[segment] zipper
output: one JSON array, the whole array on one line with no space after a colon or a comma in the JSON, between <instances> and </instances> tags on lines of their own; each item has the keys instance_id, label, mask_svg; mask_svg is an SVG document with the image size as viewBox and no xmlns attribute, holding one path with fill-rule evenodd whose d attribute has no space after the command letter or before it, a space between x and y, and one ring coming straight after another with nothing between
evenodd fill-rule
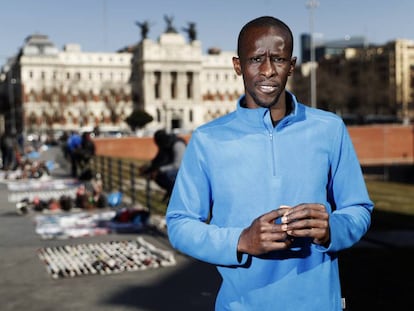
<instances>
[{"instance_id":1,"label":"zipper","mask_svg":"<svg viewBox=\"0 0 414 311\"><path fill-rule=\"evenodd\" d=\"M275 145L274 141L275 137L275 128L272 123L270 115L270 110L268 110L268 114L269 112L268 118L263 119L265 128L268 134L271 151L270 157L271 157L272 176L275 177L276 175L276 160L275 162L276 154Z\"/></svg>"},{"instance_id":2,"label":"zipper","mask_svg":"<svg viewBox=\"0 0 414 311\"><path fill-rule=\"evenodd\" d=\"M275 139L274 132L273 128L268 126L267 124L266 129L268 133L269 140L271 151L270 158L271 156L270 162L271 160L272 170L272 176L276 176L276 172L275 159L276 154L274 140Z\"/></svg>"}]
</instances>

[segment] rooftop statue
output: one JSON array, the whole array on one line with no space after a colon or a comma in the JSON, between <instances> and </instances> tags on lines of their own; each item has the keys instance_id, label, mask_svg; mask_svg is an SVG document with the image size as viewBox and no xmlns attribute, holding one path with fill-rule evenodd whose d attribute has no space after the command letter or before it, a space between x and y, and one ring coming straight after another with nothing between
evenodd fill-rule
<instances>
[{"instance_id":1,"label":"rooftop statue","mask_svg":"<svg viewBox=\"0 0 414 311\"><path fill-rule=\"evenodd\" d=\"M141 29L141 37L142 39L146 39L147 38L150 26L148 21L140 22L137 21L135 24Z\"/></svg>"},{"instance_id":2,"label":"rooftop statue","mask_svg":"<svg viewBox=\"0 0 414 311\"><path fill-rule=\"evenodd\" d=\"M164 15L164 20L166 21L167 25L166 31L164 32L169 33L177 33L177 31L173 25L172 26L173 19L172 15L171 17L167 15Z\"/></svg>"},{"instance_id":3,"label":"rooftop statue","mask_svg":"<svg viewBox=\"0 0 414 311\"><path fill-rule=\"evenodd\" d=\"M191 42L197 39L197 37L196 24L193 22L188 22L188 26L187 28L183 28L183 30L187 33L188 37Z\"/></svg>"}]
</instances>

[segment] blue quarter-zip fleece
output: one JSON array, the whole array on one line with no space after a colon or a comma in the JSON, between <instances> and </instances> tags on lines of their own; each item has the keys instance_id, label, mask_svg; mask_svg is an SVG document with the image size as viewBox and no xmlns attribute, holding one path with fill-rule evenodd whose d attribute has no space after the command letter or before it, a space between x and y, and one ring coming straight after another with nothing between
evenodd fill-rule
<instances>
[{"instance_id":1,"label":"blue quarter-zip fleece","mask_svg":"<svg viewBox=\"0 0 414 311\"><path fill-rule=\"evenodd\" d=\"M292 94L288 93L292 98L292 112L273 127L269 110L265 108L249 109L241 107L239 99L236 111L203 125L194 131L187 148L177 177L166 215L169 238L173 246L184 253L203 261L216 265L223 279L216 301L216 310L241 310L324 311L341 310L341 293L337 257L337 251L350 247L359 240L369 228L373 204L370 200L356 154L345 125L339 117L332 113L308 107L298 102ZM237 245L241 232L256 218L282 205L294 206L301 203L320 203L325 205L330 215L330 244L326 247L314 244L308 239L296 239L290 250L276 251L258 257L244 254L240 263L237 254Z\"/></svg>"}]
</instances>

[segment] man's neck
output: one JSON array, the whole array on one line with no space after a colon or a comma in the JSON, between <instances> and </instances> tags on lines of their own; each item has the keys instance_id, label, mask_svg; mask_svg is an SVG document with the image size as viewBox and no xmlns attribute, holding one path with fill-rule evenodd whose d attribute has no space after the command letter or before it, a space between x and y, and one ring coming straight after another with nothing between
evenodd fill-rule
<instances>
[{"instance_id":1,"label":"man's neck","mask_svg":"<svg viewBox=\"0 0 414 311\"><path fill-rule=\"evenodd\" d=\"M282 119L286 116L290 114L292 110L292 99L290 95L285 92L282 93L277 104L270 108L271 117L273 125L276 126L279 122Z\"/></svg>"},{"instance_id":2,"label":"man's neck","mask_svg":"<svg viewBox=\"0 0 414 311\"><path fill-rule=\"evenodd\" d=\"M286 92L283 92L280 97L277 104L269 108L273 125L276 126L279 122L283 118L291 113L293 108L292 105L292 98L290 94ZM244 108L249 108L246 101L246 97L243 97L240 103L240 106Z\"/></svg>"}]
</instances>

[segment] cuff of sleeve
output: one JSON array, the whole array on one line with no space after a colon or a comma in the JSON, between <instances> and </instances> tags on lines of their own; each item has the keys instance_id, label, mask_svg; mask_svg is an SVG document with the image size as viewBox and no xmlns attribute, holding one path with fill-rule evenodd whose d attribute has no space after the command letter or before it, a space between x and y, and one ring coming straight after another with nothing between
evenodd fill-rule
<instances>
[{"instance_id":1,"label":"cuff of sleeve","mask_svg":"<svg viewBox=\"0 0 414 311\"><path fill-rule=\"evenodd\" d=\"M330 251L331 245L331 244L330 242L328 246L318 245L320 244L313 244L315 245L315 249L318 251L322 252L326 252Z\"/></svg>"},{"instance_id":2,"label":"cuff of sleeve","mask_svg":"<svg viewBox=\"0 0 414 311\"><path fill-rule=\"evenodd\" d=\"M235 237L237 237L237 238L234 244L235 244L235 248L234 253L236 256L236 264L239 265L243 265L247 262L249 255L238 251L238 245L240 237L244 229L237 229L235 233Z\"/></svg>"}]
</instances>

